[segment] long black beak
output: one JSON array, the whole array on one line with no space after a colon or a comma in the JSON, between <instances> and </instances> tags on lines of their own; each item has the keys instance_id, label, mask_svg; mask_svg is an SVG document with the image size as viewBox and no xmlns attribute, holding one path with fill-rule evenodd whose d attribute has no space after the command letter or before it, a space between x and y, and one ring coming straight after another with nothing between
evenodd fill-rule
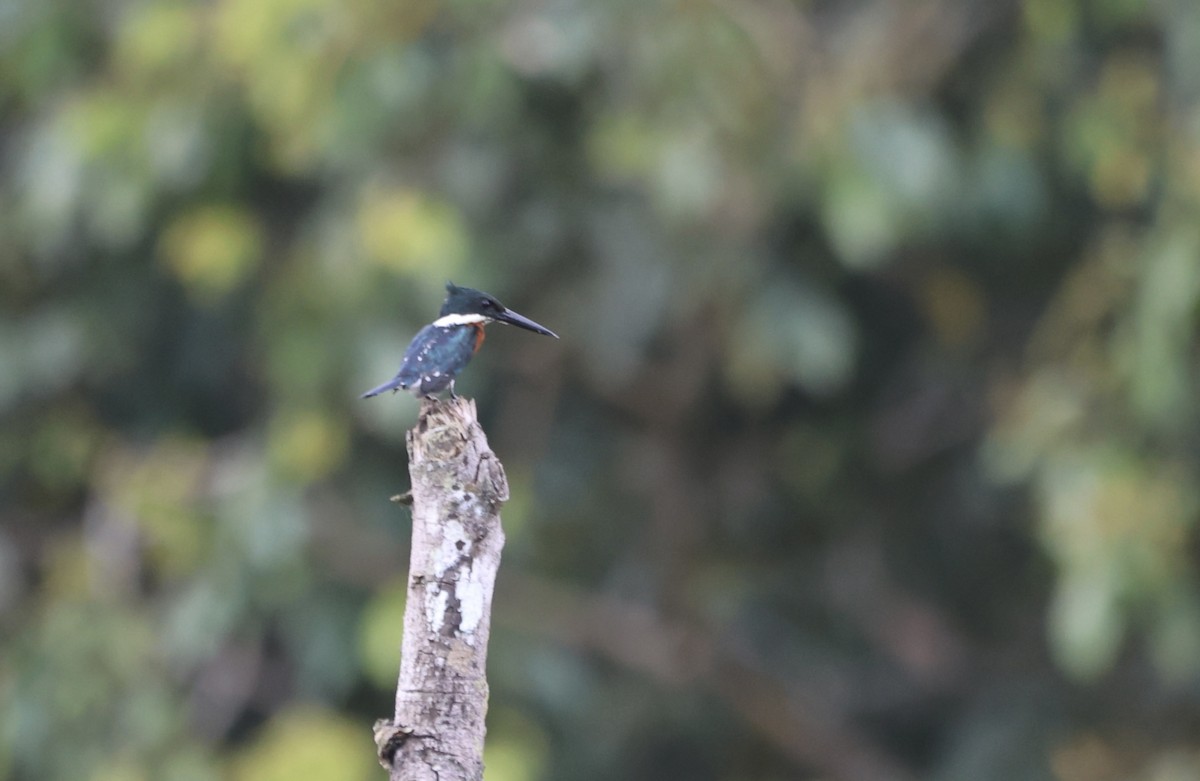
<instances>
[{"instance_id":1,"label":"long black beak","mask_svg":"<svg viewBox=\"0 0 1200 781\"><path fill-rule=\"evenodd\" d=\"M495 321L513 325L541 334L553 337L557 339L559 338L557 334L532 320L506 308L504 311L494 316Z\"/></svg>"}]
</instances>

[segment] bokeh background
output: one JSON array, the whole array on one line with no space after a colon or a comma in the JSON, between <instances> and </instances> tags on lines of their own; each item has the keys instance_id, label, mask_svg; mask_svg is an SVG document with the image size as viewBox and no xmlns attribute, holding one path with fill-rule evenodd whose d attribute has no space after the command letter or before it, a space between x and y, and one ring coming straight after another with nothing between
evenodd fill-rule
<instances>
[{"instance_id":1,"label":"bokeh background","mask_svg":"<svg viewBox=\"0 0 1200 781\"><path fill-rule=\"evenodd\" d=\"M488 780L613 779L912 781L1186 781L1200 778L1200 435L1197 312L1200 278L1200 5L1187 0L529 0L520 4L462 0L0 0L0 778L22 781L356 781L379 778L370 724L391 711L404 597L409 516L387 499L407 487L404 435L418 408L407 395L360 401L357 394L391 376L412 333L436 315L446 279L485 289L561 334L561 342L498 326L462 380L512 481L490 665Z\"/></svg>"}]
</instances>

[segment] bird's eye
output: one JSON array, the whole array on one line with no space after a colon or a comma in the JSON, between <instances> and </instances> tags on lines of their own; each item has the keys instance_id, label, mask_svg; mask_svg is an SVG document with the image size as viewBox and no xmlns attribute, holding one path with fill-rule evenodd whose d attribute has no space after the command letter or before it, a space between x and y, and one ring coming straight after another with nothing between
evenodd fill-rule
<instances>
[{"instance_id":1,"label":"bird's eye","mask_svg":"<svg viewBox=\"0 0 1200 781\"><path fill-rule=\"evenodd\" d=\"M495 306L494 302L485 299L482 303L483 308L487 309L491 309Z\"/></svg>"}]
</instances>

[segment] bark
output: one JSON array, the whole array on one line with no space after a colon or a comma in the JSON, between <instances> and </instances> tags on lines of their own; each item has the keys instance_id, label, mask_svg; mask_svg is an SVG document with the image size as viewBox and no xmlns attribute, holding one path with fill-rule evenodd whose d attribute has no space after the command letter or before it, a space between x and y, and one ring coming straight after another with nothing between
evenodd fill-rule
<instances>
[{"instance_id":1,"label":"bark","mask_svg":"<svg viewBox=\"0 0 1200 781\"><path fill-rule=\"evenodd\" d=\"M460 398L443 401L423 400L417 425L408 434L413 531L404 632L394 718L376 723L375 737L380 759L392 781L482 781L482 760L488 692L485 672L493 590L504 540L499 514L500 505L509 498L505 470L488 447L485 434L477 422L474 401Z\"/></svg>"}]
</instances>

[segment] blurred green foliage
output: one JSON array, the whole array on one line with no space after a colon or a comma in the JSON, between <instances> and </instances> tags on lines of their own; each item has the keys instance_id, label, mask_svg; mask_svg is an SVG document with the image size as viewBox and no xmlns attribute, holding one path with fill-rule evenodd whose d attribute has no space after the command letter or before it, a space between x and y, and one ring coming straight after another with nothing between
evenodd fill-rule
<instances>
[{"instance_id":1,"label":"blurred green foliage","mask_svg":"<svg viewBox=\"0 0 1200 781\"><path fill-rule=\"evenodd\" d=\"M679 3L324 0L6 0L0 10L0 779L192 780L377 779L370 724L390 712L404 598L407 515L386 500L405 487L404 432L417 415L411 398L357 399L394 370L410 335L435 315L446 278L488 290L563 335L559 343L501 329L462 379L513 482L491 657L490 781L549 779L1189 779L1200 777L1200 422L1197 311L1200 283L1200 6L1180 0L762 0Z\"/></svg>"}]
</instances>

